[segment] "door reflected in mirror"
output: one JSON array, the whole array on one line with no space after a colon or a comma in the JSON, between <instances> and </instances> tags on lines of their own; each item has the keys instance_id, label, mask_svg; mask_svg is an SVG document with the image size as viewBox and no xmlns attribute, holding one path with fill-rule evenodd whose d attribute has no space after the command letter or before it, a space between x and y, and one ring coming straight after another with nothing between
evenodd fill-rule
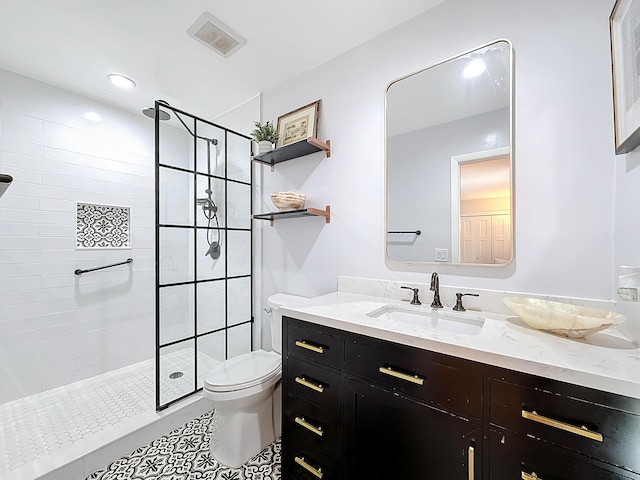
<instances>
[{"instance_id":1,"label":"door reflected in mirror","mask_svg":"<svg viewBox=\"0 0 640 480\"><path fill-rule=\"evenodd\" d=\"M507 40L500 40L462 54L431 67L393 81L386 89L386 251L389 259L406 263L448 263L478 265L506 265L513 257L513 206L512 183L513 161L511 147L512 121L512 46Z\"/></svg>"}]
</instances>

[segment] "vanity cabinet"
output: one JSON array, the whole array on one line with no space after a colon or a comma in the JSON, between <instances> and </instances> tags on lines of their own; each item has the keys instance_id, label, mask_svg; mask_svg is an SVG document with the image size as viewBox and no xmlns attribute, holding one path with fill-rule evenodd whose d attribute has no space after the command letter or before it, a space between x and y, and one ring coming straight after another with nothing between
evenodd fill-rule
<instances>
[{"instance_id":1,"label":"vanity cabinet","mask_svg":"<svg viewBox=\"0 0 640 480\"><path fill-rule=\"evenodd\" d=\"M282 451L282 479L319 480L343 479L343 458L342 397L343 381L341 373L342 357L342 339L326 329L290 319L285 318L283 328L283 406Z\"/></svg>"},{"instance_id":2,"label":"vanity cabinet","mask_svg":"<svg viewBox=\"0 0 640 480\"><path fill-rule=\"evenodd\" d=\"M597 479L620 478L640 478L631 472L640 472L640 401L587 388L515 372L500 371L500 378L488 377L488 383L490 392L488 413L491 426L490 441L490 470L492 479L511 478L517 469L525 480L537 478L592 478Z\"/></svg>"},{"instance_id":3,"label":"vanity cabinet","mask_svg":"<svg viewBox=\"0 0 640 480\"><path fill-rule=\"evenodd\" d=\"M330 480L335 479L440 478L450 480L499 480L640 479L640 400L510 370L284 317L282 479Z\"/></svg>"},{"instance_id":4,"label":"vanity cabinet","mask_svg":"<svg viewBox=\"0 0 640 480\"><path fill-rule=\"evenodd\" d=\"M460 361L426 351L315 325L284 317L283 408L282 465L283 479L321 479L420 478L427 474L450 480L482 478L482 375L475 371L471 362ZM452 382L450 378L457 378L461 382Z\"/></svg>"},{"instance_id":5,"label":"vanity cabinet","mask_svg":"<svg viewBox=\"0 0 640 480\"><path fill-rule=\"evenodd\" d=\"M481 425L445 411L427 405L422 401L402 395L397 391L385 389L370 383L348 377L346 381L345 396L345 439L346 479L437 478L452 480L466 480L481 477L482 453L482 430Z\"/></svg>"},{"instance_id":6,"label":"vanity cabinet","mask_svg":"<svg viewBox=\"0 0 640 480\"><path fill-rule=\"evenodd\" d=\"M594 480L637 479L638 477L618 469L610 468L603 464L597 464L584 457L544 443L537 439L506 430L491 428L489 433L490 469L490 480L564 480L575 479Z\"/></svg>"},{"instance_id":7,"label":"vanity cabinet","mask_svg":"<svg viewBox=\"0 0 640 480\"><path fill-rule=\"evenodd\" d=\"M469 368L460 368L447 362L445 358L427 351L366 337L345 338L345 438L346 478L355 479L384 478L422 478L427 475L434 478L459 479L481 478L482 454L482 376ZM451 378L458 378L460 382L452 382Z\"/></svg>"}]
</instances>

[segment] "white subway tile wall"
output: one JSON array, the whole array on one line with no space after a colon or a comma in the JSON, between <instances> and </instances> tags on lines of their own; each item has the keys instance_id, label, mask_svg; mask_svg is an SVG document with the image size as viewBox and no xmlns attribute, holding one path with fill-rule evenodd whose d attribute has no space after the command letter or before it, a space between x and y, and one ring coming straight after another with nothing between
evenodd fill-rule
<instances>
[{"instance_id":1,"label":"white subway tile wall","mask_svg":"<svg viewBox=\"0 0 640 480\"><path fill-rule=\"evenodd\" d=\"M0 201L0 384L0 404L154 357L154 125L147 117L123 111L4 70L0 70L0 172L14 176L14 182ZM131 218L131 250L76 250L76 202L129 206ZM124 261L128 257L135 259L133 264L76 276L73 271ZM97 111L104 120L100 123L84 120L83 115L87 110ZM171 136L166 135L167 152L181 151L180 145L170 147Z\"/></svg>"}]
</instances>

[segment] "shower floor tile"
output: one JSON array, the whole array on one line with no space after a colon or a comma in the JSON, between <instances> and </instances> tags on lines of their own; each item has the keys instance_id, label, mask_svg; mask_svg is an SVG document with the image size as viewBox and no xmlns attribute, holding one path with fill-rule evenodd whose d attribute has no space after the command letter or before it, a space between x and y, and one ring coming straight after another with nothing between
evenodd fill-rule
<instances>
[{"instance_id":1,"label":"shower floor tile","mask_svg":"<svg viewBox=\"0 0 640 480\"><path fill-rule=\"evenodd\" d=\"M28 463L54 454L130 418L154 409L154 364L152 359L144 362L78 382L0 405L0 446L0 478L3 472L17 469Z\"/></svg>"},{"instance_id":2,"label":"shower floor tile","mask_svg":"<svg viewBox=\"0 0 640 480\"><path fill-rule=\"evenodd\" d=\"M88 476L85 480L193 480L197 479L218 480L280 480L280 443L278 439L238 469L231 469L219 463L211 457L209 447L211 436L211 423L213 412L208 412L183 426L122 458L112 463L107 467Z\"/></svg>"},{"instance_id":3,"label":"shower floor tile","mask_svg":"<svg viewBox=\"0 0 640 480\"><path fill-rule=\"evenodd\" d=\"M49 462L70 451L82 451L99 443L105 433L123 430L145 416L155 412L155 361L150 359L145 361L77 382L33 395L0 405L0 479L5 474L26 467L35 462ZM162 358L174 368L186 372L184 376L174 381L163 381L162 395L168 398L177 398L193 387L193 374L189 373L193 362L193 350L183 349ZM198 358L200 365L205 371L212 368L219 362L203 355ZM188 386L184 382L191 382Z\"/></svg>"}]
</instances>

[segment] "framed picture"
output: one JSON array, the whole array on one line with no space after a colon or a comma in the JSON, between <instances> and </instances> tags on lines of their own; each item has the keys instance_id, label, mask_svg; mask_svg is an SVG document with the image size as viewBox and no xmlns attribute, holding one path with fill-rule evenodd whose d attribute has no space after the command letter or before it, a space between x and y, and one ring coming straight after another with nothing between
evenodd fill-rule
<instances>
[{"instance_id":1,"label":"framed picture","mask_svg":"<svg viewBox=\"0 0 640 480\"><path fill-rule=\"evenodd\" d=\"M640 31L638 27L640 20L640 0L617 0L610 17L611 52L612 60L614 107L615 154L622 154L632 152L640 143Z\"/></svg>"},{"instance_id":2,"label":"framed picture","mask_svg":"<svg viewBox=\"0 0 640 480\"><path fill-rule=\"evenodd\" d=\"M277 127L278 135L277 147L285 146L308 138L317 136L317 129L320 105L321 100L319 100L278 117Z\"/></svg>"}]
</instances>

